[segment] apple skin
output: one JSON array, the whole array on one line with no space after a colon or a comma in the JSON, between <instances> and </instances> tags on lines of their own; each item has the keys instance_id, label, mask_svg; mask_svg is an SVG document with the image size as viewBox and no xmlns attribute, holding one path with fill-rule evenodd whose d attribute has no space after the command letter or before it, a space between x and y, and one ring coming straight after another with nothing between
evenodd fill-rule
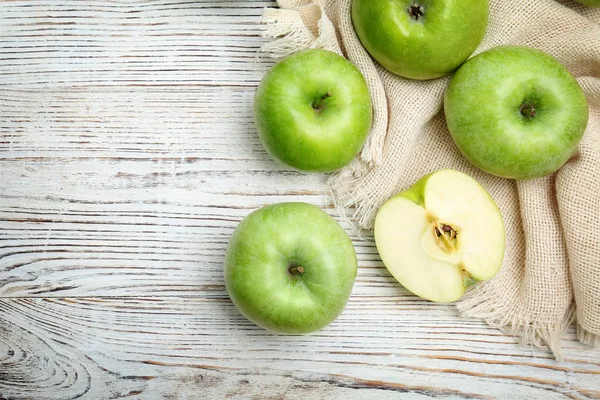
<instances>
[{"instance_id":1,"label":"apple skin","mask_svg":"<svg viewBox=\"0 0 600 400\"><path fill-rule=\"evenodd\" d=\"M575 79L561 63L545 52L522 46L500 46L477 55L466 62L454 75L445 93L444 108L448 128L456 144L465 157L475 166L491 174L506 178L519 179L530 179L542 177L558 170L575 152L587 126L589 110L585 94ZM527 104L534 106L535 115L527 115Z\"/></svg>"},{"instance_id":2,"label":"apple skin","mask_svg":"<svg viewBox=\"0 0 600 400\"><path fill-rule=\"evenodd\" d=\"M448 74L460 66L473 52L483 39L487 28L489 11L487 0L353 0L351 13L355 31L361 42L374 59L391 72L403 77L422 80L438 78ZM416 21L407 11L414 3L422 6L423 15Z\"/></svg>"},{"instance_id":3,"label":"apple skin","mask_svg":"<svg viewBox=\"0 0 600 400\"><path fill-rule=\"evenodd\" d=\"M592 7L600 7L600 0L574 0L581 4L586 5Z\"/></svg>"},{"instance_id":4,"label":"apple skin","mask_svg":"<svg viewBox=\"0 0 600 400\"><path fill-rule=\"evenodd\" d=\"M372 106L368 87L360 71L350 62L338 54L323 49L309 49L290 55L275 65L264 77L258 87L254 101L254 119L261 141L270 156L282 163L304 172L333 172L348 164L357 154L362 147L370 129L372 117Z\"/></svg>"},{"instance_id":5,"label":"apple skin","mask_svg":"<svg viewBox=\"0 0 600 400\"><path fill-rule=\"evenodd\" d=\"M292 334L306 334L323 328L335 320L342 312L350 297L357 273L357 259L351 240L339 224L330 216L316 206L300 202L289 202L266 206L251 213L237 226L229 242L226 252L224 273L226 288L234 304L247 319L264 328L274 332ZM301 266L305 271L294 274L289 271L291 266Z\"/></svg>"}]
</instances>

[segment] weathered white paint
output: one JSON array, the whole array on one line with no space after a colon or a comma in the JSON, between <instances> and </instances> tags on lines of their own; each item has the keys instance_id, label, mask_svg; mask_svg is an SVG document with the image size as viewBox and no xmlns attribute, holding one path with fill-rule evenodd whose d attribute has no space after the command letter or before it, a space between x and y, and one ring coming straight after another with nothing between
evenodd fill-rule
<instances>
[{"instance_id":1,"label":"weathered white paint","mask_svg":"<svg viewBox=\"0 0 600 400\"><path fill-rule=\"evenodd\" d=\"M270 160L261 146L252 123L251 104L256 84L273 62L257 53L261 44L259 19L263 8L273 3L261 1L80 1L3 1L0 9L0 399L142 398L151 399L240 398L328 398L369 399L445 397L554 398L600 397L600 352L577 344L572 331L564 341L566 362L557 363L546 353L515 344L513 339L480 321L459 319L453 306L428 303L409 294L393 280L382 265L369 232L355 232L335 211L326 197L326 175L299 174ZM353 295L344 314L326 329L308 336L296 337L270 334L243 319L227 297L222 278L223 251L235 226L251 210L278 201L305 201L323 207L342 223L354 240L360 267Z\"/></svg>"}]
</instances>

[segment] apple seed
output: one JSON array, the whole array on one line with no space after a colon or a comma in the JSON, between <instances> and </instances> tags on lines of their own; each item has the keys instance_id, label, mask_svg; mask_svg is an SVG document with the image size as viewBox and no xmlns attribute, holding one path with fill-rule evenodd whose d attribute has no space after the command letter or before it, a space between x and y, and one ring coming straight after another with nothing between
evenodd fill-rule
<instances>
[{"instance_id":1,"label":"apple seed","mask_svg":"<svg viewBox=\"0 0 600 400\"><path fill-rule=\"evenodd\" d=\"M436 242L441 249L448 253L457 250L458 245L457 240L457 231L451 226L447 224L439 223L434 224L434 231L436 238Z\"/></svg>"}]
</instances>

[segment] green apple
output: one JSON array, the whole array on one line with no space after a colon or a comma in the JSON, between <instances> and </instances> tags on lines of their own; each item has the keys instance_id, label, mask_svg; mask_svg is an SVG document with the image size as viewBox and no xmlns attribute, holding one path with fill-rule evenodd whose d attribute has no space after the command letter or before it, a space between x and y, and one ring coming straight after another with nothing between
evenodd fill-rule
<instances>
[{"instance_id":1,"label":"green apple","mask_svg":"<svg viewBox=\"0 0 600 400\"><path fill-rule=\"evenodd\" d=\"M483 39L487 28L489 11L487 0L353 0L351 13L353 25L359 39L371 56L387 69L400 76L413 79L434 79L448 74L460 66L473 52Z\"/></svg>"},{"instance_id":2,"label":"green apple","mask_svg":"<svg viewBox=\"0 0 600 400\"><path fill-rule=\"evenodd\" d=\"M437 302L451 302L459 299L467 288L476 282L490 279L496 274L502 263L505 244L505 233L501 213L492 198L478 182L464 173L449 169L434 172L423 177L409 189L398 194L383 204L376 215L374 233L377 248L384 264L390 272L406 289L423 298Z\"/></svg>"},{"instance_id":3,"label":"green apple","mask_svg":"<svg viewBox=\"0 0 600 400\"><path fill-rule=\"evenodd\" d=\"M372 114L371 100L367 85L360 71L350 62L341 56L329 51L320 49L303 50L287 57L275 65L263 78L257 90L254 102L254 120L261 140L271 157L300 171L309 172L332 172L348 164L361 149L370 129Z\"/></svg>"},{"instance_id":4,"label":"green apple","mask_svg":"<svg viewBox=\"0 0 600 400\"><path fill-rule=\"evenodd\" d=\"M355 281L357 270L357 259L351 240L339 224L326 213L317 207L306 203L290 202L266 206L249 214L236 228L229 242L226 252L224 273L226 288L234 304L247 319L264 328L276 332L294 334L306 334L320 329L331 323L340 315L348 301Z\"/></svg>"},{"instance_id":5,"label":"green apple","mask_svg":"<svg viewBox=\"0 0 600 400\"><path fill-rule=\"evenodd\" d=\"M500 46L477 55L466 62L454 75L446 91L444 101L445 116L449 130L459 149L472 164L488 173L507 178L520 179L530 179L544 176L556 171L573 155L585 131L588 120L588 107L585 95L575 79L560 62L548 54L535 49L519 46Z\"/></svg>"}]
</instances>

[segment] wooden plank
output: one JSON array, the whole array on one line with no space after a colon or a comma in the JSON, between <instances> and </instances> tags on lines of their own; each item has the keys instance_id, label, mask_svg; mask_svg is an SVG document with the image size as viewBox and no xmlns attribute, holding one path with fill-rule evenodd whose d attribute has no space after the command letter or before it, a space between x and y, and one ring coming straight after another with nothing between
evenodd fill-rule
<instances>
[{"instance_id":1,"label":"wooden plank","mask_svg":"<svg viewBox=\"0 0 600 400\"><path fill-rule=\"evenodd\" d=\"M0 374L0 390L6 398L114 398L119 397L184 399L189 398L244 398L341 398L397 398L397 394L412 394L416 398L436 396L470 398L491 397L514 398L590 398L599 396L600 366L597 355L573 341L573 333L565 343L566 362L559 364L543 353L512 345L512 340L480 322L458 320L449 316L447 305L418 305L411 300L358 298L351 302L342 316L325 330L308 336L272 335L245 320L222 293L214 297L194 298L116 298L0 299L0 359L5 367Z\"/></svg>"},{"instance_id":2,"label":"wooden plank","mask_svg":"<svg viewBox=\"0 0 600 400\"><path fill-rule=\"evenodd\" d=\"M275 5L270 1L222 1L159 1L125 2L101 1L56 2L0 1L1 26L0 35L0 86L15 86L19 88L95 87L158 86L254 86L261 77L266 63L271 63L257 52L260 45L260 15L264 7Z\"/></svg>"},{"instance_id":3,"label":"wooden plank","mask_svg":"<svg viewBox=\"0 0 600 400\"><path fill-rule=\"evenodd\" d=\"M547 353L514 344L514 339L477 320L459 319L453 306L424 302L402 289L382 266L370 232L355 232L345 218L335 212L327 198L326 175L302 175L272 161L261 146L253 126L251 105L255 87L274 61L260 55L260 14L272 1L163 0L159 1L9 1L0 2L0 325L0 399L143 398L148 399L247 398L310 399L326 398L379 399L447 397L452 398L600 398L600 353L578 344L572 331L564 341L565 362L557 363ZM351 236L359 257L359 271L352 297L344 314L327 329L305 337L273 335L249 323L236 311L225 291L222 273L223 251L236 224L254 208L281 201L304 201L320 206L341 222Z\"/></svg>"},{"instance_id":4,"label":"wooden plank","mask_svg":"<svg viewBox=\"0 0 600 400\"><path fill-rule=\"evenodd\" d=\"M252 119L252 103L255 89L207 88L203 89L178 90L116 89L89 92L85 91L33 91L5 90L0 98L1 126L0 161L29 161L57 159L62 162L80 159L96 159L100 162L109 161L163 160L180 164L202 161L216 163L215 170L236 171L243 167L253 170L260 168L274 174L284 170L268 160L257 136ZM169 177L179 172L168 169Z\"/></svg>"}]
</instances>

